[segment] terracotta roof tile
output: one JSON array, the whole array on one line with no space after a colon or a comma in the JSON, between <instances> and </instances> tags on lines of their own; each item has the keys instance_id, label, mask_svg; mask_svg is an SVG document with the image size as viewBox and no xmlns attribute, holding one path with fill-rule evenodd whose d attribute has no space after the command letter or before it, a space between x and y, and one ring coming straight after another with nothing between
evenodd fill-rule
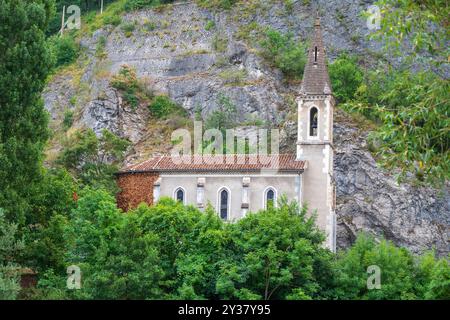
<instances>
[{"instance_id":1,"label":"terracotta roof tile","mask_svg":"<svg viewBox=\"0 0 450 320\"><path fill-rule=\"evenodd\" d=\"M144 162L124 168L118 174L142 172L209 172L207 171L228 172L255 171L268 170L289 171L302 172L305 168L306 162L297 160L294 154L281 154L279 155L217 155L189 156L173 157L169 155L159 156L154 157Z\"/></svg>"}]
</instances>

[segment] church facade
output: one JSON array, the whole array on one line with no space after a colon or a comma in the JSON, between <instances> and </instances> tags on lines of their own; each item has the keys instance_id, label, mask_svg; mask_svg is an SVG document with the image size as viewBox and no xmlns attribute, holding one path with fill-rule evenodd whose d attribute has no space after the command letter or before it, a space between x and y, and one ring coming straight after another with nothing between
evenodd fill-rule
<instances>
[{"instance_id":1,"label":"church facade","mask_svg":"<svg viewBox=\"0 0 450 320\"><path fill-rule=\"evenodd\" d=\"M298 121L297 150L296 154L279 154L263 155L259 154L227 155L186 155L177 160L171 155L156 156L142 163L125 168L117 174L118 185L122 189L117 198L119 207L126 211L144 202L152 205L162 197L170 197L186 204L193 205L202 210L210 203L221 218L227 221L234 221L243 217L249 212L255 212L276 205L279 198L283 195L289 200L294 200L300 203L306 202L311 210L317 212L317 224L327 235L326 247L335 252L336 243L335 190L333 170L333 114L335 103L326 64L325 49L322 38L320 20L316 19L314 33L308 53L308 58L299 95L297 99L298 109Z\"/></svg>"}]
</instances>

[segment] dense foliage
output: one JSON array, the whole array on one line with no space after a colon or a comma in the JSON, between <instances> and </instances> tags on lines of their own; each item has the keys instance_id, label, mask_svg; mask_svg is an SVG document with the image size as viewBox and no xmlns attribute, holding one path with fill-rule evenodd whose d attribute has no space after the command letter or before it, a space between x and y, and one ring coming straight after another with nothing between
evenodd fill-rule
<instances>
[{"instance_id":1,"label":"dense foliage","mask_svg":"<svg viewBox=\"0 0 450 320\"><path fill-rule=\"evenodd\" d=\"M56 36L50 37L47 41L54 57L56 65L56 67L67 65L75 61L79 54L79 49L78 45L74 39L72 35L66 35L62 37Z\"/></svg>"},{"instance_id":2,"label":"dense foliage","mask_svg":"<svg viewBox=\"0 0 450 320\"><path fill-rule=\"evenodd\" d=\"M401 163L403 177L408 172L413 172L419 180L438 183L448 180L450 176L450 119L449 115L450 87L448 76L450 71L448 57L450 56L448 43L450 39L448 25L449 7L446 1L418 1L408 0L399 2L392 0L381 0L377 2L383 13L380 28L372 37L383 41L390 54L401 55L406 69L398 72L391 69L379 69L375 75L369 75L369 81L362 96L366 96L369 100L367 105L364 100L353 108L361 111L370 107L372 116L380 120L383 126L372 136L381 144L377 153L384 164L391 168ZM413 73L409 70L420 65L424 72ZM380 91L374 92L373 88Z\"/></svg>"},{"instance_id":3,"label":"dense foliage","mask_svg":"<svg viewBox=\"0 0 450 320\"><path fill-rule=\"evenodd\" d=\"M17 239L17 224L13 224L6 221L3 210L0 207L0 300L11 300L16 298L20 290L19 279L19 270L20 268L16 261L18 254L23 248L23 241Z\"/></svg>"},{"instance_id":4,"label":"dense foliage","mask_svg":"<svg viewBox=\"0 0 450 320\"><path fill-rule=\"evenodd\" d=\"M52 2L46 0L27 2L29 1L1 0L0 5L0 153L0 205L5 211L6 217L22 225L26 222L26 213L29 208L28 198L32 195L33 185L39 182L42 178L42 152L49 134L47 126L47 115L44 109L41 95L52 61L50 51L46 48L44 32L49 18Z\"/></svg>"},{"instance_id":5,"label":"dense foliage","mask_svg":"<svg viewBox=\"0 0 450 320\"><path fill-rule=\"evenodd\" d=\"M426 71L413 73L406 67L395 69L391 67L381 66L363 72L356 58L343 55L330 65L330 75L334 93L344 109L359 113L378 124L377 128L370 136L372 150L383 165L389 168L400 168L399 178L405 178L409 173L413 173L418 181L424 181L439 184L450 178L450 110L449 106L450 96L450 82Z\"/></svg>"},{"instance_id":6,"label":"dense foliage","mask_svg":"<svg viewBox=\"0 0 450 320\"><path fill-rule=\"evenodd\" d=\"M343 54L335 60L329 67L329 71L330 77L332 83L333 93L335 97L339 103L344 103L350 101L354 99L357 92L363 82L363 72L359 66L358 61L356 57L351 57L345 54Z\"/></svg>"},{"instance_id":7,"label":"dense foliage","mask_svg":"<svg viewBox=\"0 0 450 320\"><path fill-rule=\"evenodd\" d=\"M105 129L102 132L101 136L97 136L91 128L83 131L77 131L65 141L64 148L59 157L57 162L65 168L73 173L79 180L81 186L103 187L113 192L117 191L117 189L114 177L114 173L118 171L119 167L123 160L124 154L129 145L129 141L119 137Z\"/></svg>"},{"instance_id":8,"label":"dense foliage","mask_svg":"<svg viewBox=\"0 0 450 320\"><path fill-rule=\"evenodd\" d=\"M431 252L418 257L385 241L378 243L366 236L361 236L352 248L336 257L322 246L324 235L316 228L314 216L309 215L306 208L300 208L295 204L281 200L278 207L248 215L237 223L232 224L224 223L210 207L204 213L193 207L185 206L170 199L161 199L157 206L150 207L143 205L125 214L116 208L114 198L106 192L87 188L81 193L81 197L69 220L64 222L64 238L66 242L66 249L61 261L67 265L78 265L82 271L82 289L70 291L65 287L67 274L50 269L42 276L37 290L32 293L31 298L86 299L336 299L450 299L450 268L447 259L436 260ZM368 266L377 265L381 271L381 289L370 290L367 286Z\"/></svg>"},{"instance_id":9,"label":"dense foliage","mask_svg":"<svg viewBox=\"0 0 450 320\"><path fill-rule=\"evenodd\" d=\"M298 42L294 39L292 34L282 34L274 29L268 28L265 33L263 39L260 43L263 50L262 53L263 57L279 69L290 79L301 79L306 62L306 46L302 43Z\"/></svg>"}]
</instances>

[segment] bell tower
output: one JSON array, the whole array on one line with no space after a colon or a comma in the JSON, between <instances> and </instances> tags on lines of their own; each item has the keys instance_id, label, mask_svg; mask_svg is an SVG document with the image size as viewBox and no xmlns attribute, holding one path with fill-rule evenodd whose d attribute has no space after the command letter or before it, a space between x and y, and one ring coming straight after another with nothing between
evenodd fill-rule
<instances>
[{"instance_id":1,"label":"bell tower","mask_svg":"<svg viewBox=\"0 0 450 320\"><path fill-rule=\"evenodd\" d=\"M297 160L307 160L308 166L302 176L304 186L302 200L308 204L311 211L317 210L317 222L320 228L326 232L327 238L326 246L334 252L336 248L335 188L333 172L333 157L334 153L333 142L333 116L335 101L332 92L331 84L327 68L325 50L322 37L320 17L316 17L314 28L314 33L311 40L311 45L308 51L308 58L299 95L297 99L298 105L298 123Z\"/></svg>"}]
</instances>

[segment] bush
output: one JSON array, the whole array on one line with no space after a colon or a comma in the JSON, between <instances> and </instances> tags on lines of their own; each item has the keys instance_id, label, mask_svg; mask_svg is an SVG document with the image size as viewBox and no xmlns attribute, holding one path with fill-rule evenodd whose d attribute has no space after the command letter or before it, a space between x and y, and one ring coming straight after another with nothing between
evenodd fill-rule
<instances>
[{"instance_id":1,"label":"bush","mask_svg":"<svg viewBox=\"0 0 450 320\"><path fill-rule=\"evenodd\" d=\"M71 63L76 60L79 54L79 47L72 36L68 35L62 36L64 37L54 36L48 39L56 64L56 67L67 65Z\"/></svg>"},{"instance_id":2,"label":"bush","mask_svg":"<svg viewBox=\"0 0 450 320\"><path fill-rule=\"evenodd\" d=\"M174 2L174 0L127 0L124 7L126 11L131 11L146 8L156 7L162 4L166 4Z\"/></svg>"},{"instance_id":3,"label":"bush","mask_svg":"<svg viewBox=\"0 0 450 320\"><path fill-rule=\"evenodd\" d=\"M120 15L105 15L103 18L103 23L106 25L110 25L117 26L121 24L122 23L122 19Z\"/></svg>"},{"instance_id":4,"label":"bush","mask_svg":"<svg viewBox=\"0 0 450 320\"><path fill-rule=\"evenodd\" d=\"M361 234L354 245L346 252L341 254L337 262L337 286L336 291L339 299L364 299L388 300L407 299L450 299L450 268L447 259L435 260L433 252L427 253L420 257L415 257L406 249L397 247L383 239L379 244L371 237ZM369 266L376 266L381 273L379 290L369 289L367 285Z\"/></svg>"},{"instance_id":5,"label":"bush","mask_svg":"<svg viewBox=\"0 0 450 320\"><path fill-rule=\"evenodd\" d=\"M0 300L15 300L20 290L19 277L18 271L20 267L16 262L14 257L17 257L19 252L23 250L23 241L16 240L18 228L17 224L8 223L5 218L3 210L0 207L0 245L1 243L0 252Z\"/></svg>"},{"instance_id":6,"label":"bush","mask_svg":"<svg viewBox=\"0 0 450 320\"><path fill-rule=\"evenodd\" d=\"M183 108L172 101L171 101L169 97L165 96L156 96L153 100L152 102L149 106L150 112L156 117L160 119L162 119L166 118L170 115L173 114L177 114L184 115L187 113L186 112Z\"/></svg>"},{"instance_id":7,"label":"bush","mask_svg":"<svg viewBox=\"0 0 450 320\"><path fill-rule=\"evenodd\" d=\"M121 68L118 74L113 76L111 82L111 86L119 90L123 93L123 97L124 101L134 109L138 107L139 101L137 96L137 92L139 88L139 84L137 78L135 69L132 68L124 64Z\"/></svg>"},{"instance_id":8,"label":"bush","mask_svg":"<svg viewBox=\"0 0 450 320\"><path fill-rule=\"evenodd\" d=\"M337 59L329 66L330 79L331 79L334 96L339 100L337 101L344 103L353 100L359 88L363 82L363 72L359 65L356 57L351 57L345 54L343 54Z\"/></svg>"},{"instance_id":9,"label":"bush","mask_svg":"<svg viewBox=\"0 0 450 320\"><path fill-rule=\"evenodd\" d=\"M118 169L118 165L122 162L126 151L129 145L128 141L117 136L105 129L102 131L102 135L98 138L92 129L84 131L77 131L62 144L64 148L57 160L57 163L73 173L79 179L81 186L90 186L99 188L103 188L113 193L117 191L117 188L114 176Z\"/></svg>"},{"instance_id":10,"label":"bush","mask_svg":"<svg viewBox=\"0 0 450 320\"><path fill-rule=\"evenodd\" d=\"M218 76L224 80L226 84L235 85L243 85L245 80L247 77L247 71L244 69L229 69L222 71Z\"/></svg>"},{"instance_id":11,"label":"bush","mask_svg":"<svg viewBox=\"0 0 450 320\"><path fill-rule=\"evenodd\" d=\"M132 22L126 22L121 25L121 29L122 29L127 37L131 36L133 31L135 30L136 24L134 21Z\"/></svg>"},{"instance_id":12,"label":"bush","mask_svg":"<svg viewBox=\"0 0 450 320\"><path fill-rule=\"evenodd\" d=\"M303 74L304 68L306 64L306 46L301 43L297 43L293 38L292 34L288 34L284 35L274 29L268 28L264 34L264 38L260 43L262 50L262 56L274 66L280 69L288 79L300 79Z\"/></svg>"},{"instance_id":13,"label":"bush","mask_svg":"<svg viewBox=\"0 0 450 320\"><path fill-rule=\"evenodd\" d=\"M208 8L218 8L228 10L232 8L237 2L239 0L197 0L198 4L201 6Z\"/></svg>"},{"instance_id":14,"label":"bush","mask_svg":"<svg viewBox=\"0 0 450 320\"><path fill-rule=\"evenodd\" d=\"M205 28L205 30L208 31L213 30L211 29L215 28L215 22L211 20L210 20L206 23Z\"/></svg>"},{"instance_id":15,"label":"bush","mask_svg":"<svg viewBox=\"0 0 450 320\"><path fill-rule=\"evenodd\" d=\"M67 110L64 114L63 124L63 128L66 132L72 125L74 120L74 115L73 111L69 110Z\"/></svg>"},{"instance_id":16,"label":"bush","mask_svg":"<svg viewBox=\"0 0 450 320\"><path fill-rule=\"evenodd\" d=\"M208 116L205 121L205 129L218 129L224 133L226 129L229 129L235 127L237 123L237 109L230 99L230 98L222 94L220 94L218 98L218 102L219 108L215 110L210 114Z\"/></svg>"}]
</instances>

